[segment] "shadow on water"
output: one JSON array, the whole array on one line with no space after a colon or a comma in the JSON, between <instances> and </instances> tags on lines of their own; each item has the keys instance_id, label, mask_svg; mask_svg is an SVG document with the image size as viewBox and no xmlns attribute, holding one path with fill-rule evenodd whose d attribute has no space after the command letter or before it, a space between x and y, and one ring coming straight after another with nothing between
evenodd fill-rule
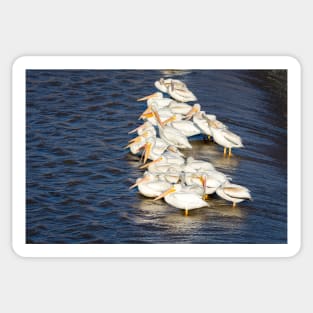
<instances>
[{"instance_id":1,"label":"shadow on water","mask_svg":"<svg viewBox=\"0 0 313 313\"><path fill-rule=\"evenodd\" d=\"M34 243L286 243L287 234L287 71L208 70L116 71L84 70L29 70L27 77L27 243ZM193 150L184 152L187 156L210 161L219 170L232 177L233 182L244 185L251 190L253 201L244 202L234 209L230 204L214 195L209 199L210 207L191 211L187 218L181 211L171 207L162 201L155 201L142 197L137 191L128 189L143 172L139 169L139 157L131 155L123 148L131 137L127 132L139 125L138 117L145 107L144 103L135 102L137 98L152 93L154 89L153 82L162 77L177 77L184 81L197 96L203 110L215 115L243 138L245 148L234 150L234 157L223 157L223 148L200 136L191 139Z\"/></svg>"}]
</instances>

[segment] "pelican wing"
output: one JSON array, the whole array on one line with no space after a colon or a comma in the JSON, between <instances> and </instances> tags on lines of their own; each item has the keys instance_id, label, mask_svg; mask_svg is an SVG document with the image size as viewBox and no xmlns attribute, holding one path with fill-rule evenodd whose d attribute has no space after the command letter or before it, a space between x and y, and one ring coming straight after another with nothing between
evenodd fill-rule
<instances>
[{"instance_id":1,"label":"pelican wing","mask_svg":"<svg viewBox=\"0 0 313 313\"><path fill-rule=\"evenodd\" d=\"M193 122L183 120L181 121L172 122L172 126L176 129L178 129L183 134L188 137L189 137L200 134L200 132L199 128L195 126Z\"/></svg>"},{"instance_id":2,"label":"pelican wing","mask_svg":"<svg viewBox=\"0 0 313 313\"><path fill-rule=\"evenodd\" d=\"M194 193L188 192L176 192L171 195L170 200L168 203L178 208L183 209L192 209L204 207L209 206L209 204L203 200L202 200L200 196Z\"/></svg>"},{"instance_id":3,"label":"pelican wing","mask_svg":"<svg viewBox=\"0 0 313 313\"><path fill-rule=\"evenodd\" d=\"M171 186L171 184L167 182L163 181L158 181L156 182L152 182L147 184L147 187L153 190L154 191L158 191L162 192L169 189Z\"/></svg>"},{"instance_id":4,"label":"pelican wing","mask_svg":"<svg viewBox=\"0 0 313 313\"><path fill-rule=\"evenodd\" d=\"M223 132L225 139L234 144L238 146L243 146L242 143L241 138L237 135L230 131L226 129Z\"/></svg>"},{"instance_id":5,"label":"pelican wing","mask_svg":"<svg viewBox=\"0 0 313 313\"><path fill-rule=\"evenodd\" d=\"M243 199L251 199L251 197L250 193L248 189L242 186L241 186L237 185L239 186L225 187L223 189L224 193L230 197L234 198Z\"/></svg>"},{"instance_id":6,"label":"pelican wing","mask_svg":"<svg viewBox=\"0 0 313 313\"><path fill-rule=\"evenodd\" d=\"M168 92L172 98L173 98L176 100L181 102L196 101L197 99L193 93L187 89L175 88L172 85L168 90Z\"/></svg>"},{"instance_id":7,"label":"pelican wing","mask_svg":"<svg viewBox=\"0 0 313 313\"><path fill-rule=\"evenodd\" d=\"M192 147L189 142L185 135L183 135L180 131L169 126L165 126L163 130L160 131L160 134L162 138L163 139L170 144L174 145L178 147L189 148L191 149Z\"/></svg>"}]
</instances>

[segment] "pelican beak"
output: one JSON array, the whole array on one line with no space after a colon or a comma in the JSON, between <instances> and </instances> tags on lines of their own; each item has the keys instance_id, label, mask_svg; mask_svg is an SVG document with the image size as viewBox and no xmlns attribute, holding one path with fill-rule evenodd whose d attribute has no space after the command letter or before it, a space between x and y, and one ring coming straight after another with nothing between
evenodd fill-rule
<instances>
[{"instance_id":1,"label":"pelican beak","mask_svg":"<svg viewBox=\"0 0 313 313\"><path fill-rule=\"evenodd\" d=\"M154 93L152 94L147 96L137 99L138 103L140 101L146 101L144 100L152 99L156 97L156 93Z\"/></svg>"},{"instance_id":2,"label":"pelican beak","mask_svg":"<svg viewBox=\"0 0 313 313\"><path fill-rule=\"evenodd\" d=\"M133 189L134 188L140 184L149 180L150 179L146 176L144 177L143 177L139 179L138 179L136 183L129 187L129 189Z\"/></svg>"},{"instance_id":3,"label":"pelican beak","mask_svg":"<svg viewBox=\"0 0 313 313\"><path fill-rule=\"evenodd\" d=\"M144 115L152 112L151 107L149 107L141 114Z\"/></svg>"},{"instance_id":4,"label":"pelican beak","mask_svg":"<svg viewBox=\"0 0 313 313\"><path fill-rule=\"evenodd\" d=\"M153 113L156 119L160 126L164 127L164 126L161 120L158 112L154 110L153 109Z\"/></svg>"},{"instance_id":5,"label":"pelican beak","mask_svg":"<svg viewBox=\"0 0 313 313\"><path fill-rule=\"evenodd\" d=\"M161 157L159 157L159 158L155 160L141 166L138 168L143 169L149 167L149 166L158 162L161 161Z\"/></svg>"},{"instance_id":6,"label":"pelican beak","mask_svg":"<svg viewBox=\"0 0 313 313\"><path fill-rule=\"evenodd\" d=\"M200 180L204 189L206 188L206 176L201 175L200 178Z\"/></svg>"},{"instance_id":7,"label":"pelican beak","mask_svg":"<svg viewBox=\"0 0 313 313\"><path fill-rule=\"evenodd\" d=\"M155 201L160 199L171 193L176 191L177 190L173 187L171 187L171 188L167 190L157 197L152 200Z\"/></svg>"},{"instance_id":8,"label":"pelican beak","mask_svg":"<svg viewBox=\"0 0 313 313\"><path fill-rule=\"evenodd\" d=\"M151 147L152 147L151 143L147 142L145 146L144 159L143 163L145 164L151 153Z\"/></svg>"},{"instance_id":9,"label":"pelican beak","mask_svg":"<svg viewBox=\"0 0 313 313\"><path fill-rule=\"evenodd\" d=\"M142 136L137 136L137 137L132 139L127 142L131 143L137 143L141 141Z\"/></svg>"},{"instance_id":10,"label":"pelican beak","mask_svg":"<svg viewBox=\"0 0 313 313\"><path fill-rule=\"evenodd\" d=\"M169 118L162 122L161 123L162 126L166 125L168 123L176 120L176 116L174 114L173 116Z\"/></svg>"},{"instance_id":11,"label":"pelican beak","mask_svg":"<svg viewBox=\"0 0 313 313\"><path fill-rule=\"evenodd\" d=\"M127 149L131 147L132 146L132 142L131 144L128 144L128 145L123 148L126 149Z\"/></svg>"},{"instance_id":12,"label":"pelican beak","mask_svg":"<svg viewBox=\"0 0 313 313\"><path fill-rule=\"evenodd\" d=\"M150 113L144 113L138 118L141 119L154 117L154 113L152 112L148 112Z\"/></svg>"},{"instance_id":13,"label":"pelican beak","mask_svg":"<svg viewBox=\"0 0 313 313\"><path fill-rule=\"evenodd\" d=\"M138 131L139 130L140 130L145 127L143 123L142 125L141 125L138 127L128 132L128 134L131 134Z\"/></svg>"}]
</instances>

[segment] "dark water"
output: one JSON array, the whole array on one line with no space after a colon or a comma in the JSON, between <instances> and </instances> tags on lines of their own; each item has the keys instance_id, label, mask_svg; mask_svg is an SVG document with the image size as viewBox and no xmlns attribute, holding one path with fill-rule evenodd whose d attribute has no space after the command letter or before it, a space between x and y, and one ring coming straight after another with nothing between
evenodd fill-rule
<instances>
[{"instance_id":1,"label":"dark water","mask_svg":"<svg viewBox=\"0 0 313 313\"><path fill-rule=\"evenodd\" d=\"M191 211L188 217L183 216L183 212L169 206L162 201L154 202L141 196L137 191L127 189L143 173L138 168L139 162L137 157L131 155L123 148L131 137L126 132L139 125L137 119L145 107L144 103L134 101L139 97L152 93L154 81L169 74L163 71L109 71L91 70L71 71L67 70L49 71L29 70L27 76L27 243L287 243L287 138L286 71L182 71L170 76L183 80L196 95L205 112L214 114L232 130L243 138L245 149L234 149L235 157L223 158L222 148L199 137L191 139L193 149L190 154L197 158L211 161L217 169L232 176L234 182L250 188L254 201L240 203L234 210L230 203L213 196L210 208Z\"/></svg>"}]
</instances>

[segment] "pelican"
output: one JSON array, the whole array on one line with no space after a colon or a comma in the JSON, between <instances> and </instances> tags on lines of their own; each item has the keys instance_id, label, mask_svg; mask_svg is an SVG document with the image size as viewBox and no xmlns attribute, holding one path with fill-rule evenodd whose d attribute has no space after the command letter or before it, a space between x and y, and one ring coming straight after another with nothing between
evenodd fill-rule
<instances>
[{"instance_id":1,"label":"pelican","mask_svg":"<svg viewBox=\"0 0 313 313\"><path fill-rule=\"evenodd\" d=\"M229 149L228 154L228 156L232 156L231 148L239 148L244 147L241 140L240 136L237 135L225 128L219 128L217 123L215 122L217 121L211 121L209 124L211 129L214 141L218 144L224 147L224 156L225 156L227 152L227 148Z\"/></svg>"},{"instance_id":2,"label":"pelican","mask_svg":"<svg viewBox=\"0 0 313 313\"><path fill-rule=\"evenodd\" d=\"M136 183L131 186L130 189L134 188L138 186L138 189L141 194L147 197L156 197L160 195L171 187L171 184L165 181L158 180L155 175L152 174L148 172L145 172L143 177L136 180Z\"/></svg>"},{"instance_id":3,"label":"pelican","mask_svg":"<svg viewBox=\"0 0 313 313\"><path fill-rule=\"evenodd\" d=\"M158 200L162 198L164 198L167 203L172 206L177 208L182 209L185 211L185 215L188 216L188 211L194 209L205 207L209 207L209 204L202 199L198 194L189 191L185 191L182 185L180 184L174 184L173 186L155 198L154 200Z\"/></svg>"},{"instance_id":4,"label":"pelican","mask_svg":"<svg viewBox=\"0 0 313 313\"><path fill-rule=\"evenodd\" d=\"M251 195L249 189L243 186L226 182L216 189L216 193L222 198L233 203L233 207L236 207L236 204L241 202L245 200L252 200Z\"/></svg>"},{"instance_id":5,"label":"pelican","mask_svg":"<svg viewBox=\"0 0 313 313\"><path fill-rule=\"evenodd\" d=\"M196 101L197 99L193 93L187 88L186 84L182 82L179 80L172 79L168 79L164 80L162 77L160 80L155 82L155 87L161 91L165 93L167 93L174 99L180 102L183 102Z\"/></svg>"},{"instance_id":6,"label":"pelican","mask_svg":"<svg viewBox=\"0 0 313 313\"><path fill-rule=\"evenodd\" d=\"M173 82L173 79L168 89L168 94L174 99L180 102L183 102L196 101L197 99L193 93L186 87L186 88L179 86Z\"/></svg>"},{"instance_id":7,"label":"pelican","mask_svg":"<svg viewBox=\"0 0 313 313\"><path fill-rule=\"evenodd\" d=\"M192 147L188 140L186 136L184 135L178 130L166 125L164 126L163 127L162 122L159 115L157 111L153 109L153 113L157 119L159 132L160 137L167 143L170 145L176 146L177 148L188 149L192 149Z\"/></svg>"}]
</instances>

